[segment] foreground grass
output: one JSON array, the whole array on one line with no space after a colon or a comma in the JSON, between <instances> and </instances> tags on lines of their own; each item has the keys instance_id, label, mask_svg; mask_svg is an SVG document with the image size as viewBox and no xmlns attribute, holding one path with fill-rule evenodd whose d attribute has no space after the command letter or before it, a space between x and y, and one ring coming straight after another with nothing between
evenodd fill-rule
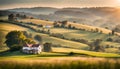
<instances>
[{"instance_id":1,"label":"foreground grass","mask_svg":"<svg viewBox=\"0 0 120 69\"><path fill-rule=\"evenodd\" d=\"M36 59L21 59L17 60L19 59L14 59L0 60L0 69L119 69L120 67L120 60L118 59L113 59L97 58L93 58L77 57L68 57L70 58L66 57L59 57L55 58L57 57L51 57L53 58L48 58L44 59L40 58Z\"/></svg>"},{"instance_id":2,"label":"foreground grass","mask_svg":"<svg viewBox=\"0 0 120 69\"><path fill-rule=\"evenodd\" d=\"M94 52L81 50L66 48L53 48L53 52L48 53L46 52L42 52L41 54L37 55L32 55L24 54L18 51L14 52L7 52L2 55L0 55L1 56L0 59L0 69L119 69L120 67L120 59L115 57L120 57L120 55L117 54L107 53ZM75 53L73 55L69 55L70 51L71 52ZM105 57L111 57L109 58L103 58ZM93 56L95 57L92 57Z\"/></svg>"}]
</instances>

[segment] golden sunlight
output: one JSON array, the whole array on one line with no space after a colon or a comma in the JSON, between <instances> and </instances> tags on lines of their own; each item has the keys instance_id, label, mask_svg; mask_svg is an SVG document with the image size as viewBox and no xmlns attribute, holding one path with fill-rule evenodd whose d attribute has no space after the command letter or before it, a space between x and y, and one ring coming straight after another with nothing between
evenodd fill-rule
<instances>
[{"instance_id":1,"label":"golden sunlight","mask_svg":"<svg viewBox=\"0 0 120 69\"><path fill-rule=\"evenodd\" d=\"M120 0L118 0L116 1L120 3Z\"/></svg>"}]
</instances>

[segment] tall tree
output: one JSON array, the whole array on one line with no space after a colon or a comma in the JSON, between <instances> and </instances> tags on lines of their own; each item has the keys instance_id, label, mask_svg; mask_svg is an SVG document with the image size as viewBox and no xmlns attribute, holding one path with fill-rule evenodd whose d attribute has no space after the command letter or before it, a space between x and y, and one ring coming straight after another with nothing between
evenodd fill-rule
<instances>
[{"instance_id":1,"label":"tall tree","mask_svg":"<svg viewBox=\"0 0 120 69\"><path fill-rule=\"evenodd\" d=\"M17 46L22 46L26 43L36 43L34 41L27 38L26 38L25 34L24 36L22 31L12 31L10 32L6 35L6 41L5 42L8 47L12 50L12 49ZM20 48L21 47L19 47L19 48ZM15 48L15 49L16 49L17 48Z\"/></svg>"},{"instance_id":2,"label":"tall tree","mask_svg":"<svg viewBox=\"0 0 120 69\"><path fill-rule=\"evenodd\" d=\"M13 31L9 32L6 36L6 41L5 42L7 46L11 49L14 44L21 45L24 43L24 39L26 39L26 38L21 31Z\"/></svg>"},{"instance_id":3,"label":"tall tree","mask_svg":"<svg viewBox=\"0 0 120 69\"><path fill-rule=\"evenodd\" d=\"M113 29L111 34L114 35L115 33L115 31Z\"/></svg>"},{"instance_id":4,"label":"tall tree","mask_svg":"<svg viewBox=\"0 0 120 69\"><path fill-rule=\"evenodd\" d=\"M91 49L94 51L104 51L103 47L100 45L102 41L101 39L96 39L95 41L90 44L90 48L91 46L90 50Z\"/></svg>"},{"instance_id":5,"label":"tall tree","mask_svg":"<svg viewBox=\"0 0 120 69\"><path fill-rule=\"evenodd\" d=\"M72 27L71 23L70 25L69 23L68 28L71 29Z\"/></svg>"},{"instance_id":6,"label":"tall tree","mask_svg":"<svg viewBox=\"0 0 120 69\"><path fill-rule=\"evenodd\" d=\"M61 23L61 27L64 28L65 26L68 22L69 21L62 21Z\"/></svg>"},{"instance_id":7,"label":"tall tree","mask_svg":"<svg viewBox=\"0 0 120 69\"><path fill-rule=\"evenodd\" d=\"M15 15L14 14L10 14L9 16L8 14L8 20L10 21L14 21L15 19Z\"/></svg>"}]
</instances>

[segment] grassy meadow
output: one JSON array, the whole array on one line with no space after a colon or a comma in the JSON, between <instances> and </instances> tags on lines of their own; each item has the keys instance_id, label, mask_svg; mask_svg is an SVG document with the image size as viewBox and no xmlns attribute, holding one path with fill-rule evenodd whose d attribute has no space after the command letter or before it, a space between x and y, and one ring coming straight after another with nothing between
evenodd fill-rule
<instances>
[{"instance_id":1,"label":"grassy meadow","mask_svg":"<svg viewBox=\"0 0 120 69\"><path fill-rule=\"evenodd\" d=\"M68 39L76 38L75 39L84 39L89 41L93 41L94 39L98 39L98 38L104 40L104 42L102 43L102 46L111 45L115 47L120 47L120 43L115 43L115 42L107 42L105 41L109 37L108 34L94 33L93 32L89 32L89 31L82 31L82 30L72 30L72 29L64 29L64 28L52 28L50 29L50 33L59 33L62 34L64 37ZM45 42L49 42L57 45L61 45L65 47L75 48L75 49L84 49L84 50L88 50L89 49L89 46L87 44L84 44L79 42L70 41L70 40L64 40L64 39L60 39L60 38L53 37L48 35L49 34L37 33L26 28L23 28L23 27L20 28L20 26L14 25L14 26L9 26L10 24L8 23L9 25L8 25L9 27L7 27L7 25L4 24L7 24L7 23L0 23L3 24L3 25L1 25L2 26L2 28L5 28L5 30L7 29L8 30L7 28L9 28L9 30L24 30L24 31L27 31L29 32L32 33L33 37L36 35L37 35L37 34L43 37L43 43L45 43ZM43 24L43 25L52 25L53 23L49 21L39 20L38 19L24 19L24 20L20 20L20 21L23 21L23 24L24 22L32 22L36 24ZM115 53L119 51L118 49L115 49L115 48L110 48L110 49L107 49L105 50L106 52L112 53L112 52ZM74 24L81 27L82 26L83 28L86 28L89 29L92 28L92 26L82 25L82 24L78 25L76 23L71 23L71 24ZM32 26L32 25L28 25L37 29L42 29L42 28L39 28L35 26ZM17 29L14 29L14 28L17 28ZM111 36L111 37L114 37L114 36ZM113 49L114 51L111 51ZM10 29L9 27L11 27ZM17 27L19 27L18 29ZM47 30L46 28L45 30ZM6 32L4 31L4 32ZM4 25L4 26L3 25ZM6 26L6 27L5 26ZM15 27L14 26L15 26ZM14 27L14 28L13 28ZM12 28L13 28L13 29ZM106 29L107 30L107 29Z\"/></svg>"},{"instance_id":2,"label":"grassy meadow","mask_svg":"<svg viewBox=\"0 0 120 69\"><path fill-rule=\"evenodd\" d=\"M120 68L119 64L120 66L120 60L118 59L113 59L97 58L93 58L77 57L69 57L69 60L68 57L59 57L55 58L53 57L51 58L47 58L41 59L43 58L32 59L34 58L30 59L18 59L14 60L13 58L13 60L11 59L3 60L5 59L1 60L0 61L0 69L10 69L8 68L13 69L118 69Z\"/></svg>"},{"instance_id":3,"label":"grassy meadow","mask_svg":"<svg viewBox=\"0 0 120 69\"><path fill-rule=\"evenodd\" d=\"M18 51L16 52L10 52L12 53L8 52L4 53L5 54L0 57L1 61L0 59L0 69L10 69L8 68L13 69L118 69L120 68L119 63L120 65L120 59L118 58L102 58L104 56L110 57L114 57L116 56L120 57L120 55L113 54L109 53L100 53L92 52L81 50L72 49L62 48L53 48L53 52L49 53L45 52L40 53L42 54L36 55L30 55L24 54ZM69 51L70 53L71 51L75 53L73 55L69 55ZM97 57L91 57L90 55L94 55ZM88 55L89 54L89 57ZM101 56L101 59L100 57Z\"/></svg>"},{"instance_id":4,"label":"grassy meadow","mask_svg":"<svg viewBox=\"0 0 120 69\"><path fill-rule=\"evenodd\" d=\"M29 54L24 54L19 51L12 52L6 51L8 52L1 53L2 52L8 49L9 48L0 49L0 65L0 69L119 69L120 67L120 54L117 54L116 51L120 51L118 49L114 48L107 48L105 51L109 53L101 52L88 51L89 47L87 44L86 44L69 40L59 38L51 36L47 34L39 33L29 29L30 28L25 28L21 26L15 25L13 24L0 22L0 38L4 43L5 39L5 35L10 31L17 30L26 31L32 34L32 37L36 36L34 35L38 35L42 36L43 40L43 43L48 42L58 45L61 45L65 47L52 47L52 52L42 52L42 53L37 55ZM76 38L87 39L85 40L91 41L98 38L103 39L104 42L100 43L104 46L109 44L115 47L119 47L120 45L120 43L111 42L105 41L108 37L108 33L112 31L105 29L101 28L99 29L103 30L103 34L99 33L95 33L87 31L67 29L63 28L51 28L50 31L50 33L58 33L64 35L65 38L70 38L68 39ZM19 21L28 22L32 22L36 24L51 25L52 27L53 23L53 22L41 20L35 19L24 19L26 20L21 20ZM69 22L71 25L82 28L86 28L87 30L94 29L97 27L88 26L86 25L73 23ZM42 28L37 28L36 26L28 25L37 29L41 29ZM5 43L4 46L6 46ZM113 37L115 36L110 36Z\"/></svg>"}]
</instances>

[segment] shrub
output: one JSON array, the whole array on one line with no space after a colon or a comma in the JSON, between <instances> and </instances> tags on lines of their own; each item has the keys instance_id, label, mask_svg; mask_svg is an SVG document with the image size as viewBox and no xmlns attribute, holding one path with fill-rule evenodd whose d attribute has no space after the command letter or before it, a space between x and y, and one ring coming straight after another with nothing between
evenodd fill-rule
<instances>
[{"instance_id":1,"label":"shrub","mask_svg":"<svg viewBox=\"0 0 120 69\"><path fill-rule=\"evenodd\" d=\"M52 50L52 43L45 43L43 49L44 52L51 52Z\"/></svg>"},{"instance_id":2,"label":"shrub","mask_svg":"<svg viewBox=\"0 0 120 69\"><path fill-rule=\"evenodd\" d=\"M42 42L42 37L39 35L37 35L33 38L40 42Z\"/></svg>"},{"instance_id":3,"label":"shrub","mask_svg":"<svg viewBox=\"0 0 120 69\"><path fill-rule=\"evenodd\" d=\"M10 51L17 51L23 48L22 47L21 45L14 44L16 45L13 45L11 46Z\"/></svg>"},{"instance_id":4,"label":"shrub","mask_svg":"<svg viewBox=\"0 0 120 69\"><path fill-rule=\"evenodd\" d=\"M75 54L74 52L67 53L69 54L67 55L71 56Z\"/></svg>"},{"instance_id":5,"label":"shrub","mask_svg":"<svg viewBox=\"0 0 120 69\"><path fill-rule=\"evenodd\" d=\"M107 41L111 41L112 43L113 39L112 38L108 38Z\"/></svg>"}]
</instances>

